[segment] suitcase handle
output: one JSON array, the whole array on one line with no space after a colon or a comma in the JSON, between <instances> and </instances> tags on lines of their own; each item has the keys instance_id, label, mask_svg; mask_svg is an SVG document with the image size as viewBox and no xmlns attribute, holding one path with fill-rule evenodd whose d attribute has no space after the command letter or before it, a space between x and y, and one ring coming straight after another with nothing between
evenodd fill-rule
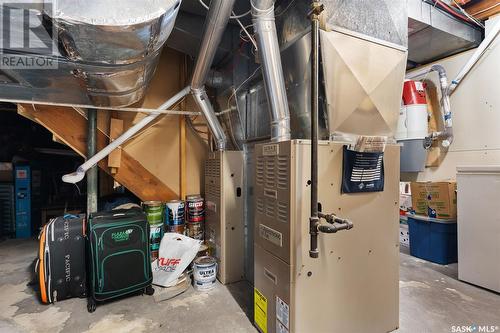
<instances>
[{"instance_id":1,"label":"suitcase handle","mask_svg":"<svg viewBox=\"0 0 500 333\"><path fill-rule=\"evenodd\" d=\"M100 218L116 219L126 217L139 216L137 215L143 214L142 210L139 208L131 208L133 209L120 210L105 212L96 213L91 215L91 219L102 219Z\"/></svg>"}]
</instances>

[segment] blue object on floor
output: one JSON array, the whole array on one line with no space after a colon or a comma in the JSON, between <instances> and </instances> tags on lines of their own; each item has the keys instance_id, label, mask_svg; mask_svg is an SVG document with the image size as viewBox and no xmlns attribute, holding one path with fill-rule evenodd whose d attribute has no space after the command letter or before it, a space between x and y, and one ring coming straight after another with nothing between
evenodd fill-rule
<instances>
[{"instance_id":1,"label":"blue object on floor","mask_svg":"<svg viewBox=\"0 0 500 333\"><path fill-rule=\"evenodd\" d=\"M408 219L410 243L410 255L436 263L444 265L457 262L457 225L456 221L439 219L416 215L407 215Z\"/></svg>"},{"instance_id":2,"label":"blue object on floor","mask_svg":"<svg viewBox=\"0 0 500 333\"><path fill-rule=\"evenodd\" d=\"M31 170L30 166L25 166L15 165L15 204L16 238L29 238L32 236L31 213Z\"/></svg>"}]
</instances>

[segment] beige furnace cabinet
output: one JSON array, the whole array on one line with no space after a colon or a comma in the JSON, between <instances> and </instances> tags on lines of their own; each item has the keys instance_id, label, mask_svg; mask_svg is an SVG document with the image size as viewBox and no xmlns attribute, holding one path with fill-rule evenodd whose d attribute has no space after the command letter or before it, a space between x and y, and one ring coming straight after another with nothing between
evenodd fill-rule
<instances>
[{"instance_id":1,"label":"beige furnace cabinet","mask_svg":"<svg viewBox=\"0 0 500 333\"><path fill-rule=\"evenodd\" d=\"M218 268L217 277L221 283L226 284L242 280L244 276L244 235L243 206L244 202L243 193L243 172L244 154L240 151L211 152L205 166L206 223L205 228L205 240L218 262Z\"/></svg>"},{"instance_id":2,"label":"beige furnace cabinet","mask_svg":"<svg viewBox=\"0 0 500 333\"><path fill-rule=\"evenodd\" d=\"M341 194L344 143L334 142L319 142L319 181L318 198L323 212L334 213L353 222L355 228L335 234L318 234L319 259L309 258L310 174L310 141L295 140L276 144L257 145L255 149L255 268L255 288L254 293L255 325L261 332L268 333L329 333L333 332L350 333L374 333L389 332L398 328L399 298L399 223L398 219L399 197L399 145L387 145L383 160L385 175L384 191L372 193Z\"/></svg>"}]
</instances>

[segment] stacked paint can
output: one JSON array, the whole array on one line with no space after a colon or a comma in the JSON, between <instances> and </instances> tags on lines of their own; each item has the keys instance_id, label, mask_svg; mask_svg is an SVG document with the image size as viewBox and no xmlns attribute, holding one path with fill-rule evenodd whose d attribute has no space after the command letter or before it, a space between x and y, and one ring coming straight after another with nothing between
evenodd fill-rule
<instances>
[{"instance_id":1,"label":"stacked paint can","mask_svg":"<svg viewBox=\"0 0 500 333\"><path fill-rule=\"evenodd\" d=\"M204 199L199 195L188 195L186 198L187 214L186 218L187 226L187 235L192 238L200 240L204 240L204 225L205 215Z\"/></svg>"},{"instance_id":2,"label":"stacked paint can","mask_svg":"<svg viewBox=\"0 0 500 333\"><path fill-rule=\"evenodd\" d=\"M178 200L173 200L165 203L165 223L167 232L171 233L175 233L184 234L185 232L185 205L184 201Z\"/></svg>"},{"instance_id":3,"label":"stacked paint can","mask_svg":"<svg viewBox=\"0 0 500 333\"><path fill-rule=\"evenodd\" d=\"M164 232L163 215L163 206L162 202L158 201L148 201L143 203L143 209L146 214L148 222L150 226L150 239L151 261L155 261L158 257L160 244L163 237Z\"/></svg>"}]
</instances>

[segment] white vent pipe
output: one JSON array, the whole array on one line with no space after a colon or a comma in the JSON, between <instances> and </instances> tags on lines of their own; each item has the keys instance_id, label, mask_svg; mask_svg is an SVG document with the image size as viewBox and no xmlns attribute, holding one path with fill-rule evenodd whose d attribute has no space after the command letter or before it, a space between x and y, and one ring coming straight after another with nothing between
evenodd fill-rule
<instances>
[{"instance_id":1,"label":"white vent pipe","mask_svg":"<svg viewBox=\"0 0 500 333\"><path fill-rule=\"evenodd\" d=\"M162 113L151 113L129 129L119 137L113 141L111 143L78 167L76 171L70 174L67 174L62 177L62 180L67 183L76 183L81 181L85 176L86 172L107 156L113 151L157 118ZM189 85L172 97L158 108L158 110L164 110L170 108L184 97L191 91Z\"/></svg>"},{"instance_id":2,"label":"white vent pipe","mask_svg":"<svg viewBox=\"0 0 500 333\"><path fill-rule=\"evenodd\" d=\"M495 39L498 34L500 30L500 19L497 19L497 21L493 27L491 31L485 38L478 47L472 56L469 60L464 66L457 76L452 82L450 86L450 95L452 94L461 82L462 80L470 71L479 60L486 51L487 49Z\"/></svg>"}]
</instances>

